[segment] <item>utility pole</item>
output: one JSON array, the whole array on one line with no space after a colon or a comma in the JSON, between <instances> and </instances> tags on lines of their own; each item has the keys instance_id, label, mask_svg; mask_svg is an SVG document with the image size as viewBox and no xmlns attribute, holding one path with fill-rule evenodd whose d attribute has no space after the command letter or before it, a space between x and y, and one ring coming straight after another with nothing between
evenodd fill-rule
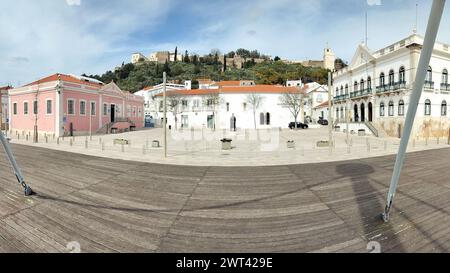
<instances>
[{"instance_id":1,"label":"utility pole","mask_svg":"<svg viewBox=\"0 0 450 273\"><path fill-rule=\"evenodd\" d=\"M347 149L347 153L350 153L350 149L349 134L349 129L350 111L350 105L348 101L348 98L346 98L346 137ZM346 94L345 96L347 96Z\"/></svg>"},{"instance_id":2,"label":"utility pole","mask_svg":"<svg viewBox=\"0 0 450 273\"><path fill-rule=\"evenodd\" d=\"M39 81L38 84L37 89L35 97L35 101L33 101L33 112L35 116L35 121L33 133L33 141L34 143L38 143L38 103L39 87L39 83L40 85Z\"/></svg>"},{"instance_id":3,"label":"utility pole","mask_svg":"<svg viewBox=\"0 0 450 273\"><path fill-rule=\"evenodd\" d=\"M332 128L333 124L332 119L332 76L331 72L328 72L328 110L329 108L328 117L328 121L329 140L328 139L329 147L329 153L331 156L333 147L332 142Z\"/></svg>"},{"instance_id":4,"label":"utility pole","mask_svg":"<svg viewBox=\"0 0 450 273\"><path fill-rule=\"evenodd\" d=\"M90 108L89 115L89 133L90 141L92 141L92 118L93 106L91 101L90 105L89 110Z\"/></svg>"},{"instance_id":5,"label":"utility pole","mask_svg":"<svg viewBox=\"0 0 450 273\"><path fill-rule=\"evenodd\" d=\"M163 107L164 115L163 113L164 125L163 123L164 129L164 157L167 158L167 108L166 89L167 78L166 72L163 72Z\"/></svg>"},{"instance_id":6,"label":"utility pole","mask_svg":"<svg viewBox=\"0 0 450 273\"><path fill-rule=\"evenodd\" d=\"M415 118L419 102L423 88L426 75L434 47L446 0L433 0L433 3L424 40L423 48L420 57L416 77L410 97L410 100L405 122L403 134L401 141L394 168L389 191L387 198L387 203L382 217L385 222L389 222L390 211L392 207L402 168L404 163L405 155Z\"/></svg>"}]
</instances>

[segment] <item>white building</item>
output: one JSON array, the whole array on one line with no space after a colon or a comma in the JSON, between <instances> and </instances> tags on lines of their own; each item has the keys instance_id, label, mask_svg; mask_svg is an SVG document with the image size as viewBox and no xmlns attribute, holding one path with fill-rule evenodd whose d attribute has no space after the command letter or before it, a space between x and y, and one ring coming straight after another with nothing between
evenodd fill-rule
<instances>
[{"instance_id":1,"label":"white building","mask_svg":"<svg viewBox=\"0 0 450 273\"><path fill-rule=\"evenodd\" d=\"M396 137L400 137L409 103L410 92L415 79L416 71L423 43L423 37L417 34L412 35L400 41L374 52L363 44L359 45L349 66L334 73L334 98L333 115L336 120L343 122L345 118L346 109L349 109L349 117L352 122L366 123L367 127L371 127L380 134ZM448 116L448 102L450 102L450 86L448 80L448 69L450 69L450 56L449 45L437 42L434 49L430 63L423 92L420 100L413 130L413 135L417 137L434 137L447 135L450 127L450 120Z\"/></svg>"},{"instance_id":2,"label":"white building","mask_svg":"<svg viewBox=\"0 0 450 273\"><path fill-rule=\"evenodd\" d=\"M257 128L288 128L289 123L295 120L289 109L281 105L280 97L287 93L305 93L306 88L266 85L257 85L250 81L238 81L234 82L228 81L216 83L217 88L191 90L183 89L174 90L167 92L168 116L167 121L169 126L176 128L210 128L223 129L230 128L230 118L234 115L237 121L237 128L246 129L251 129L255 128L255 122ZM149 112L155 120L157 124L161 124L163 115L163 98L161 93L157 93L149 104L157 107ZM257 96L261 97L261 104L254 110L248 97ZM298 121L301 121L299 114ZM176 108L171 106L176 104Z\"/></svg>"}]
</instances>

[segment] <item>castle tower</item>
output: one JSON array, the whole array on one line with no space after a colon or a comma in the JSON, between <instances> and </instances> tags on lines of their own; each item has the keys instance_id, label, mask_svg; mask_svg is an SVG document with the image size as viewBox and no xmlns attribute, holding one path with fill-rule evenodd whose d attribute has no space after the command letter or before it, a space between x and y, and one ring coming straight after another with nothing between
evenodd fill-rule
<instances>
[{"instance_id":1,"label":"castle tower","mask_svg":"<svg viewBox=\"0 0 450 273\"><path fill-rule=\"evenodd\" d=\"M334 53L331 48L329 48L328 44L324 50L324 55L323 60L324 64L324 68L333 71L335 70L335 63L336 57Z\"/></svg>"}]
</instances>

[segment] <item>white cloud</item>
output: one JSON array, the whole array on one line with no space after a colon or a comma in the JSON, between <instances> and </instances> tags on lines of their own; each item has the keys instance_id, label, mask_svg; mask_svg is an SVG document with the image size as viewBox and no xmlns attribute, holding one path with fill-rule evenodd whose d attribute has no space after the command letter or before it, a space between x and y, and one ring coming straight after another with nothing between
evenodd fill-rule
<instances>
[{"instance_id":1,"label":"white cloud","mask_svg":"<svg viewBox=\"0 0 450 273\"><path fill-rule=\"evenodd\" d=\"M66 3L70 6L80 6L81 4L81 0L66 0Z\"/></svg>"}]
</instances>

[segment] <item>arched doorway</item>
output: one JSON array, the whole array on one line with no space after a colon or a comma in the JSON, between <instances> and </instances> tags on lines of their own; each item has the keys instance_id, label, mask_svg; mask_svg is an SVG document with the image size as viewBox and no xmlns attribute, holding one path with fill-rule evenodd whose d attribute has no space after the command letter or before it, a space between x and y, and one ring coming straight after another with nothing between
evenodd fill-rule
<instances>
[{"instance_id":1,"label":"arched doorway","mask_svg":"<svg viewBox=\"0 0 450 273\"><path fill-rule=\"evenodd\" d=\"M355 104L354 107L354 121L357 122L358 122L359 118L358 117L358 105Z\"/></svg>"},{"instance_id":2,"label":"arched doorway","mask_svg":"<svg viewBox=\"0 0 450 273\"><path fill-rule=\"evenodd\" d=\"M373 120L373 109L372 104L370 101L368 104L368 118L369 122L372 122Z\"/></svg>"},{"instance_id":3,"label":"arched doorway","mask_svg":"<svg viewBox=\"0 0 450 273\"><path fill-rule=\"evenodd\" d=\"M361 111L361 122L365 122L365 106L363 102L360 107Z\"/></svg>"}]
</instances>

